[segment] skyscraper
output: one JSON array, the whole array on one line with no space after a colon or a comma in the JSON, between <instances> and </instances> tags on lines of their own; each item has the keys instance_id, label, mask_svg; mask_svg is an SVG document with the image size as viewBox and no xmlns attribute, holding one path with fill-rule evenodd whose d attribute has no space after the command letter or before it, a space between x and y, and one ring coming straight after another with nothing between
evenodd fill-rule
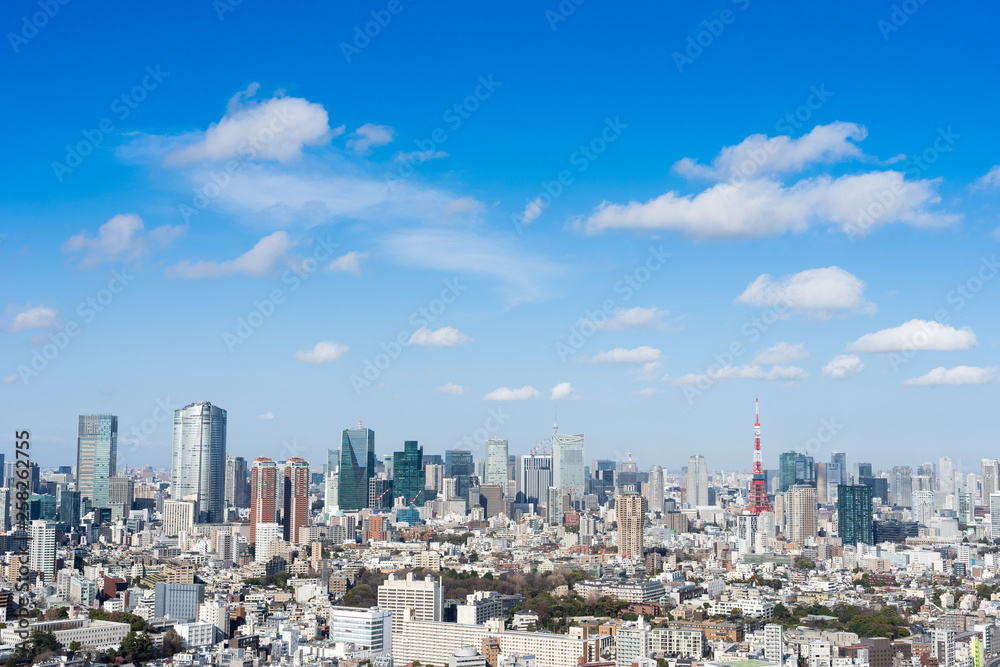
<instances>
[{"instance_id":1,"label":"skyscraper","mask_svg":"<svg viewBox=\"0 0 1000 667\"><path fill-rule=\"evenodd\" d=\"M664 478L662 466L657 465L650 466L648 481L648 506L650 511L662 513L664 506Z\"/></svg>"},{"instance_id":2,"label":"skyscraper","mask_svg":"<svg viewBox=\"0 0 1000 667\"><path fill-rule=\"evenodd\" d=\"M291 458L286 463L284 474L284 539L294 544L300 544L300 528L307 525L309 514L309 496L310 470L308 462L300 458Z\"/></svg>"},{"instance_id":3,"label":"skyscraper","mask_svg":"<svg viewBox=\"0 0 1000 667\"><path fill-rule=\"evenodd\" d=\"M939 459L938 472L938 490L945 494L951 494L955 492L955 471L950 457L944 456Z\"/></svg>"},{"instance_id":4,"label":"skyscraper","mask_svg":"<svg viewBox=\"0 0 1000 667\"><path fill-rule=\"evenodd\" d=\"M796 452L792 451L788 452L784 452L779 455L779 491L784 493L795 484L795 462Z\"/></svg>"},{"instance_id":5,"label":"skyscraper","mask_svg":"<svg viewBox=\"0 0 1000 667\"><path fill-rule=\"evenodd\" d=\"M912 468L909 466L893 466L891 474L891 495L892 505L898 507L912 507Z\"/></svg>"},{"instance_id":6,"label":"skyscraper","mask_svg":"<svg viewBox=\"0 0 1000 667\"><path fill-rule=\"evenodd\" d=\"M393 453L393 475L392 498L402 498L404 503L408 505L412 502L415 506L423 506L426 499L423 492L425 485L425 474L423 470L423 451L416 441L405 441L403 451Z\"/></svg>"},{"instance_id":7,"label":"skyscraper","mask_svg":"<svg viewBox=\"0 0 1000 667\"><path fill-rule=\"evenodd\" d=\"M242 457L227 457L226 468L226 476L225 499L227 505L237 508L248 508L250 503L250 487L248 479L247 461Z\"/></svg>"},{"instance_id":8,"label":"skyscraper","mask_svg":"<svg viewBox=\"0 0 1000 667\"><path fill-rule=\"evenodd\" d=\"M221 523L225 521L224 506L226 455L226 431L227 415L226 411L208 402L196 402L174 411L172 460L171 473L171 497L177 500L194 500L197 504L197 523Z\"/></svg>"},{"instance_id":9,"label":"skyscraper","mask_svg":"<svg viewBox=\"0 0 1000 667\"><path fill-rule=\"evenodd\" d=\"M842 452L832 452L830 463L840 465L841 478L836 482L832 479L828 479L828 485L833 486L837 486L840 484L846 484L848 481L848 471L846 454Z\"/></svg>"},{"instance_id":10,"label":"skyscraper","mask_svg":"<svg viewBox=\"0 0 1000 667\"><path fill-rule=\"evenodd\" d=\"M619 556L624 559L642 558L645 515L647 507L646 500L641 494L633 492L624 492L615 497L615 516L618 530Z\"/></svg>"},{"instance_id":11,"label":"skyscraper","mask_svg":"<svg viewBox=\"0 0 1000 667\"><path fill-rule=\"evenodd\" d=\"M117 416L104 414L79 415L78 426L77 478L77 489L81 491L81 498L88 498L92 507L108 507L108 483L110 478L116 474L117 444Z\"/></svg>"},{"instance_id":12,"label":"skyscraper","mask_svg":"<svg viewBox=\"0 0 1000 667\"><path fill-rule=\"evenodd\" d=\"M554 433L553 440L553 485L562 491L568 492L575 496L584 495L584 460L585 439L583 434L565 435Z\"/></svg>"},{"instance_id":13,"label":"skyscraper","mask_svg":"<svg viewBox=\"0 0 1000 667\"><path fill-rule=\"evenodd\" d=\"M874 544L872 520L872 487L862 484L838 485L838 533L842 540L844 545L854 545L859 543Z\"/></svg>"},{"instance_id":14,"label":"skyscraper","mask_svg":"<svg viewBox=\"0 0 1000 667\"><path fill-rule=\"evenodd\" d=\"M474 465L473 456L470 450L446 450L445 455L445 478L455 478L456 496L467 499Z\"/></svg>"},{"instance_id":15,"label":"skyscraper","mask_svg":"<svg viewBox=\"0 0 1000 667\"><path fill-rule=\"evenodd\" d=\"M30 527L31 540L29 550L29 568L39 573L44 581L48 583L54 581L55 575L55 567L56 545L55 540L56 524L50 521L36 520L31 522Z\"/></svg>"},{"instance_id":16,"label":"skyscraper","mask_svg":"<svg viewBox=\"0 0 1000 667\"><path fill-rule=\"evenodd\" d=\"M257 539L257 526L261 524L272 524L277 522L277 466L273 460L263 457L254 460L251 471L250 528L250 542L255 543Z\"/></svg>"},{"instance_id":17,"label":"skyscraper","mask_svg":"<svg viewBox=\"0 0 1000 667\"><path fill-rule=\"evenodd\" d=\"M522 455L519 478L519 485L516 502L524 504L540 504L547 496L547 490L552 484L552 460L551 456L531 455Z\"/></svg>"},{"instance_id":18,"label":"skyscraper","mask_svg":"<svg viewBox=\"0 0 1000 667\"><path fill-rule=\"evenodd\" d=\"M486 468L484 484L499 485L505 490L507 486L508 476L508 441L503 439L491 439L486 441Z\"/></svg>"},{"instance_id":19,"label":"skyscraper","mask_svg":"<svg viewBox=\"0 0 1000 667\"><path fill-rule=\"evenodd\" d=\"M786 505L787 521L786 538L790 541L801 543L817 535L817 499L815 487L804 485L793 485L786 494Z\"/></svg>"},{"instance_id":20,"label":"skyscraper","mask_svg":"<svg viewBox=\"0 0 1000 667\"><path fill-rule=\"evenodd\" d=\"M358 429L345 429L343 433L338 484L339 508L346 511L360 510L368 505L369 479L374 476L375 460L375 434L373 430L361 427L360 421Z\"/></svg>"},{"instance_id":21,"label":"skyscraper","mask_svg":"<svg viewBox=\"0 0 1000 667\"><path fill-rule=\"evenodd\" d=\"M690 507L701 507L709 505L708 481L706 464L704 456L700 455L693 455L689 457L687 473L687 482L686 499Z\"/></svg>"},{"instance_id":22,"label":"skyscraper","mask_svg":"<svg viewBox=\"0 0 1000 667\"><path fill-rule=\"evenodd\" d=\"M981 462L981 489L980 496L984 505L988 505L990 497L993 493L1000 491L1000 466L1000 462L996 459L987 459L983 458Z\"/></svg>"}]
</instances>

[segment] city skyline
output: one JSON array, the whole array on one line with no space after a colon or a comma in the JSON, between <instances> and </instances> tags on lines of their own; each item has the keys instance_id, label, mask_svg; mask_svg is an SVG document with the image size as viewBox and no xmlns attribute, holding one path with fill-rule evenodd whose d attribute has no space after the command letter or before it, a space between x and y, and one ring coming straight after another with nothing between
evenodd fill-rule
<instances>
[{"instance_id":1,"label":"city skyline","mask_svg":"<svg viewBox=\"0 0 1000 667\"><path fill-rule=\"evenodd\" d=\"M882 31L892 8L853 2L850 12L811 6L796 20L774 8L740 3L719 37L704 32L721 10L696 6L643 6L632 16L594 5L552 23L542 8L515 2L501 12L407 11L358 55L342 52L376 7L312 6L309 22L246 5L227 15L124 6L107 16L61 14L8 56L10 88L23 90L45 79L33 111L5 109L11 128L0 211L0 269L3 294L0 428L33 431L41 464L69 460L76 439L68 415L109 412L119 416L122 455L142 462L160 458L171 436L163 414L207 395L233 412L230 436L236 456L276 455L283 442L296 443L308 459L337 443L331 433L362 416L392 443L414 438L437 452L485 430L521 453L546 436L555 404L567 429L644 460L677 441L733 461L744 450L746 396L765 392L769 451L803 448L827 419L843 425L831 446L847 451L903 452L927 460L947 441L956 459L974 462L994 441L988 414L998 398L996 284L1000 189L992 86L983 86L966 65L985 61L980 40L956 37L970 25L989 25L999 10L925 6L899 30ZM136 23L160 26L162 35L128 40L129 58L108 64L89 49L134 35ZM463 55L461 66L442 72L424 37L431 30ZM649 54L610 48L567 62L565 53L590 53L599 35L605 43L658 44ZM889 76L867 65L889 55L906 71L919 62L920 76ZM266 24L277 48L253 50L242 36ZM182 52L166 36L177 32L198 41L200 51ZM515 34L528 52L512 55L497 34ZM433 86L409 69L437 72ZM13 5L5 25L22 25ZM930 58L927 43L940 43L940 57Z\"/></svg>"}]
</instances>

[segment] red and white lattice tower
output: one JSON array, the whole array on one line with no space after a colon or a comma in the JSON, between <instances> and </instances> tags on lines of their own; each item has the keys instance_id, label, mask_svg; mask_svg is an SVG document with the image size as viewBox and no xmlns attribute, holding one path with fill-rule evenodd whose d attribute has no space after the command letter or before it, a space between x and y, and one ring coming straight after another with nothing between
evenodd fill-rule
<instances>
[{"instance_id":1,"label":"red and white lattice tower","mask_svg":"<svg viewBox=\"0 0 1000 667\"><path fill-rule=\"evenodd\" d=\"M759 413L759 400L756 400L756 419L754 427L754 449L753 478L750 489L750 496L746 508L746 512L753 515L758 515L764 512L772 512L767 496L761 449Z\"/></svg>"}]
</instances>

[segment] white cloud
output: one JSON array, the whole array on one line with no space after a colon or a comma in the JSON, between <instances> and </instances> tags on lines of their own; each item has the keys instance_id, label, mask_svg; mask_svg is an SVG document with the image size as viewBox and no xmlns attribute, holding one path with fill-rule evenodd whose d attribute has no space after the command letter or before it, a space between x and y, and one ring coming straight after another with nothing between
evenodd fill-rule
<instances>
[{"instance_id":1,"label":"white cloud","mask_svg":"<svg viewBox=\"0 0 1000 667\"><path fill-rule=\"evenodd\" d=\"M835 379L844 379L856 375L862 371L865 367L859 356L852 354L844 354L836 356L827 363L823 368L822 372L823 376Z\"/></svg>"},{"instance_id":2,"label":"white cloud","mask_svg":"<svg viewBox=\"0 0 1000 667\"><path fill-rule=\"evenodd\" d=\"M312 350L306 351L298 351L293 354L293 359L300 362L314 364L322 364L332 362L338 360L349 350L349 346L333 341L323 341L316 344Z\"/></svg>"},{"instance_id":3,"label":"white cloud","mask_svg":"<svg viewBox=\"0 0 1000 667\"><path fill-rule=\"evenodd\" d=\"M14 313L12 318L8 327L8 332L15 332L38 329L45 329L54 330L62 328L57 318L57 311L52 308L39 306L37 307L29 307ZM12 310L8 307L8 315L11 315Z\"/></svg>"},{"instance_id":4,"label":"white cloud","mask_svg":"<svg viewBox=\"0 0 1000 667\"><path fill-rule=\"evenodd\" d=\"M635 395L646 397L652 396L658 393L658 389L653 387L649 387L632 393Z\"/></svg>"},{"instance_id":5,"label":"white cloud","mask_svg":"<svg viewBox=\"0 0 1000 667\"><path fill-rule=\"evenodd\" d=\"M532 398L538 398L539 392L529 385L519 388L512 389L505 387L498 388L484 396L483 400L492 401L501 401L524 400Z\"/></svg>"},{"instance_id":6,"label":"white cloud","mask_svg":"<svg viewBox=\"0 0 1000 667\"><path fill-rule=\"evenodd\" d=\"M14 374L4 377L1 381L0 379L0 384L11 384L19 380L19 375Z\"/></svg>"},{"instance_id":7,"label":"white cloud","mask_svg":"<svg viewBox=\"0 0 1000 667\"><path fill-rule=\"evenodd\" d=\"M166 271L166 276L185 278L215 278L236 275L264 276L270 274L286 257L286 253L293 245L286 231L277 231L259 240L252 249L235 259L219 262L207 261L203 260L195 263L185 261L169 267Z\"/></svg>"},{"instance_id":8,"label":"white cloud","mask_svg":"<svg viewBox=\"0 0 1000 667\"><path fill-rule=\"evenodd\" d=\"M465 345L473 340L453 327L445 327L435 330L431 330L426 327L422 327L413 332L407 344L418 346L450 347Z\"/></svg>"},{"instance_id":9,"label":"white cloud","mask_svg":"<svg viewBox=\"0 0 1000 667\"><path fill-rule=\"evenodd\" d=\"M564 382L558 384L554 387L551 390L550 400L574 400L578 398L570 382Z\"/></svg>"},{"instance_id":10,"label":"white cloud","mask_svg":"<svg viewBox=\"0 0 1000 667\"><path fill-rule=\"evenodd\" d=\"M668 313L656 307L642 307L624 308L618 307L611 315L602 320L583 318L577 322L577 326L587 323L594 327L598 331L616 331L641 327L662 326L662 318Z\"/></svg>"},{"instance_id":11,"label":"white cloud","mask_svg":"<svg viewBox=\"0 0 1000 667\"><path fill-rule=\"evenodd\" d=\"M544 201L540 198L536 198L528 203L522 213L522 220L523 224L530 224L539 217L545 208Z\"/></svg>"},{"instance_id":12,"label":"white cloud","mask_svg":"<svg viewBox=\"0 0 1000 667\"><path fill-rule=\"evenodd\" d=\"M194 141L169 153L165 160L168 165L175 166L204 162L216 162L237 158L243 160L269 160L285 163L301 158L303 147L320 145L328 142L331 137L343 132L343 127L331 131L328 115L323 106L301 98L287 97L274 97L259 103L253 100L258 87L254 85L233 97L226 113L218 123L214 123L203 133L197 133Z\"/></svg>"},{"instance_id":13,"label":"white cloud","mask_svg":"<svg viewBox=\"0 0 1000 667\"><path fill-rule=\"evenodd\" d=\"M691 373L674 379L669 377L663 378L676 386L699 386L711 384L721 380L744 379L753 379L769 381L794 381L806 378L807 374L802 368L794 366L774 366L768 370L756 365L745 365L741 366L726 366L716 369L711 369L704 374Z\"/></svg>"},{"instance_id":14,"label":"white cloud","mask_svg":"<svg viewBox=\"0 0 1000 667\"><path fill-rule=\"evenodd\" d=\"M464 394L465 390L463 386L453 383L449 382L439 387L438 391L443 394L454 395L460 395Z\"/></svg>"},{"instance_id":15,"label":"white cloud","mask_svg":"<svg viewBox=\"0 0 1000 667\"><path fill-rule=\"evenodd\" d=\"M862 141L867 135L867 129L854 123L836 122L827 125L816 126L807 135L797 138L781 135L772 138L762 134L751 135L737 145L724 147L713 160L710 167L702 165L692 158L683 158L674 165L674 169L683 176L721 181L728 181L770 173L797 172L814 163L821 162L829 163L862 158L863 153L855 141Z\"/></svg>"},{"instance_id":16,"label":"white cloud","mask_svg":"<svg viewBox=\"0 0 1000 667\"><path fill-rule=\"evenodd\" d=\"M532 254L517 243L501 236L496 236L469 229L453 229L418 229L399 231L385 238L384 249L386 254L402 265L439 271L452 275L494 278L502 283L500 291L510 305L541 300L544 294L543 283L561 272L560 268L547 260Z\"/></svg>"},{"instance_id":17,"label":"white cloud","mask_svg":"<svg viewBox=\"0 0 1000 667\"><path fill-rule=\"evenodd\" d=\"M268 412L263 414L257 415L256 420L269 421L274 419L274 415L273 412Z\"/></svg>"},{"instance_id":18,"label":"white cloud","mask_svg":"<svg viewBox=\"0 0 1000 667\"><path fill-rule=\"evenodd\" d=\"M84 256L79 265L85 267L94 267L108 261L132 261L156 249L164 247L185 234L187 227L165 225L155 228L147 233L141 218L135 214L117 214L100 226L95 237L89 237L85 229L70 238L61 246L64 252L85 252Z\"/></svg>"},{"instance_id":19,"label":"white cloud","mask_svg":"<svg viewBox=\"0 0 1000 667\"><path fill-rule=\"evenodd\" d=\"M960 329L933 321L913 319L897 327L885 329L865 335L847 346L846 351L875 353L914 350L924 350L945 351L969 349L977 344L977 339L970 327L964 327Z\"/></svg>"},{"instance_id":20,"label":"white cloud","mask_svg":"<svg viewBox=\"0 0 1000 667\"><path fill-rule=\"evenodd\" d=\"M905 380L904 385L917 386L963 385L976 384L982 384L994 381L997 377L997 366L982 367L958 366L950 369L943 367L938 367L919 377Z\"/></svg>"},{"instance_id":21,"label":"white cloud","mask_svg":"<svg viewBox=\"0 0 1000 667\"><path fill-rule=\"evenodd\" d=\"M995 165L983 176L978 179L973 185L973 189L989 189L997 187L1000 187L1000 165Z\"/></svg>"},{"instance_id":22,"label":"white cloud","mask_svg":"<svg viewBox=\"0 0 1000 667\"><path fill-rule=\"evenodd\" d=\"M850 273L836 266L812 269L783 277L776 281L770 274L763 274L753 281L735 301L749 305L774 307L780 311L784 308L802 311L816 317L827 318L838 311L874 312L875 306L864 298L865 283Z\"/></svg>"},{"instance_id":23,"label":"white cloud","mask_svg":"<svg viewBox=\"0 0 1000 667\"><path fill-rule=\"evenodd\" d=\"M713 240L768 237L790 232L801 233L815 225L831 226L853 237L863 237L881 225L900 223L922 228L947 226L958 222L960 216L929 209L942 200L937 192L938 181L927 179L907 181L903 172L890 170L834 176L825 174L781 181L781 175L799 172L813 164L866 158L854 142L866 137L866 129L850 122L818 126L802 138L751 136L736 146L725 147L708 167L686 157L675 164L675 170L683 175L717 181L695 195L671 191L643 202L633 201L623 205L604 201L588 215L576 221L575 228L591 235L610 230L673 231L698 239Z\"/></svg>"},{"instance_id":24,"label":"white cloud","mask_svg":"<svg viewBox=\"0 0 1000 667\"><path fill-rule=\"evenodd\" d=\"M804 344L797 344L793 345L786 342L779 342L771 347L758 353L753 360L753 364L758 365L784 364L808 358L809 354L805 348Z\"/></svg>"},{"instance_id":25,"label":"white cloud","mask_svg":"<svg viewBox=\"0 0 1000 667\"><path fill-rule=\"evenodd\" d=\"M347 142L347 147L359 153L364 153L368 151L372 148L388 144L392 141L395 133L393 128L387 125L379 125L367 123L356 129L351 138Z\"/></svg>"},{"instance_id":26,"label":"white cloud","mask_svg":"<svg viewBox=\"0 0 1000 667\"><path fill-rule=\"evenodd\" d=\"M448 153L443 151L425 150L426 151L398 152L393 159L398 162L421 163L435 159L440 159L448 157Z\"/></svg>"},{"instance_id":27,"label":"white cloud","mask_svg":"<svg viewBox=\"0 0 1000 667\"><path fill-rule=\"evenodd\" d=\"M630 349L619 347L600 353L594 356L591 361L595 363L636 364L643 364L651 362L658 362L661 357L661 350L646 346L640 346L635 348Z\"/></svg>"},{"instance_id":28,"label":"white cloud","mask_svg":"<svg viewBox=\"0 0 1000 667\"><path fill-rule=\"evenodd\" d=\"M326 270L336 272L343 272L347 273L360 274L362 260L368 258L368 252L351 251L333 260L327 265Z\"/></svg>"}]
</instances>

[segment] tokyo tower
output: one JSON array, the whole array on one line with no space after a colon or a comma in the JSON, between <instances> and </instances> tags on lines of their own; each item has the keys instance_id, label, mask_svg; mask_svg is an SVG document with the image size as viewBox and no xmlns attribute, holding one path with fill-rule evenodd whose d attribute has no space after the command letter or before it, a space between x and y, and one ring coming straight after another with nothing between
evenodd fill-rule
<instances>
[{"instance_id":1,"label":"tokyo tower","mask_svg":"<svg viewBox=\"0 0 1000 667\"><path fill-rule=\"evenodd\" d=\"M756 419L754 427L754 447L753 478L750 489L750 495L746 508L746 512L753 515L758 515L764 512L773 512L767 497L761 450L759 412L759 399L755 399L756 405Z\"/></svg>"}]
</instances>

